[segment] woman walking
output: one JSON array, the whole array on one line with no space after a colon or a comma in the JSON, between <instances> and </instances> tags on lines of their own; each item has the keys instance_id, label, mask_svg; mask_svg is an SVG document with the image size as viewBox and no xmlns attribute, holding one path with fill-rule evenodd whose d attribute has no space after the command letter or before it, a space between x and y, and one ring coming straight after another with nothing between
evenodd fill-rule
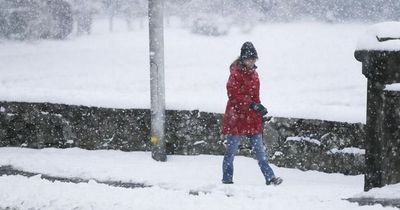
<instances>
[{"instance_id":1,"label":"woman walking","mask_svg":"<svg viewBox=\"0 0 400 210\"><path fill-rule=\"evenodd\" d=\"M241 137L246 137L250 139L251 146L255 152L258 163L267 185L277 185L281 184L283 180L275 175L272 169L269 165L267 155L264 149L262 137L262 119L268 112L266 108L261 104L259 96L260 83L258 75L256 71L257 67L255 64L258 58L258 53L251 42L246 42L242 45L239 58L234 61L230 67L230 75L227 84L228 100L223 122L223 127L222 132L226 138L227 142L226 150L223 161L223 176L222 183L227 184L233 184L233 161L239 145Z\"/></svg>"}]
</instances>

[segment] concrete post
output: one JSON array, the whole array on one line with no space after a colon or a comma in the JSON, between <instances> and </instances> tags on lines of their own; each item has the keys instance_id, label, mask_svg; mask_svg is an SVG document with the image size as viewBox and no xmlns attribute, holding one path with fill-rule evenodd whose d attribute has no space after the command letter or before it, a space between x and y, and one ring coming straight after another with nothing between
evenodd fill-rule
<instances>
[{"instance_id":1,"label":"concrete post","mask_svg":"<svg viewBox=\"0 0 400 210\"><path fill-rule=\"evenodd\" d=\"M400 51L370 50L356 50L355 55L356 59L362 63L362 71L368 80L367 95L367 109L366 132L365 146L366 150L366 166L364 190L367 191L375 187L381 187L388 184L400 183L400 137L399 133L400 127L400 116L399 112L400 106L400 94L392 91L385 90L386 85L400 82Z\"/></svg>"},{"instance_id":2,"label":"concrete post","mask_svg":"<svg viewBox=\"0 0 400 210\"><path fill-rule=\"evenodd\" d=\"M153 159L160 161L166 161L167 157L166 156L165 127L165 94L164 71L164 50L163 27L163 14L164 0L149 0L149 29L150 51L150 63L151 103L151 143L153 144L152 155Z\"/></svg>"}]
</instances>

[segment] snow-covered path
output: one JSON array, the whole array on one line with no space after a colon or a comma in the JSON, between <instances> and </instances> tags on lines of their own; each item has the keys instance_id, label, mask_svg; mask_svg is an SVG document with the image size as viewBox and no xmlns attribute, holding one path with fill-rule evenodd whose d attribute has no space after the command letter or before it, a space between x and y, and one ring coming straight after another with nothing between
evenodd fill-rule
<instances>
[{"instance_id":1,"label":"snow-covered path","mask_svg":"<svg viewBox=\"0 0 400 210\"><path fill-rule=\"evenodd\" d=\"M363 191L363 176L347 176L340 174L328 174L312 171L305 172L294 169L288 169L272 166L276 173L285 179L283 184L277 187L265 185L260 171L255 160L244 157L237 157L235 161L235 185L224 185L220 183L222 157L205 155L195 156L168 156L168 161L164 163L153 161L149 152L91 151L79 149L45 149L39 150L15 148L0 148L0 165L11 165L22 170L64 177L79 177L89 179L147 183L153 187L129 189L110 186L93 181L78 184L58 182L52 182L41 179L39 175L30 178L19 176L0 176L0 208L13 207L20 209L119 209L163 209L167 210L188 209L210 210L231 209L302 209L306 210L315 209L390 209L378 205L361 207L354 203L350 203L341 199L351 197ZM190 191L201 191L198 196L190 195Z\"/></svg>"}]
</instances>

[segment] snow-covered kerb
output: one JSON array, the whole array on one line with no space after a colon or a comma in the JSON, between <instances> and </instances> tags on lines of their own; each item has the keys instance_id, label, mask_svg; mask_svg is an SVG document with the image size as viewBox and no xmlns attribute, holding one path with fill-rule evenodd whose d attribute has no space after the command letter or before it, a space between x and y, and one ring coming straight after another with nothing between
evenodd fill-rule
<instances>
[{"instance_id":1,"label":"snow-covered kerb","mask_svg":"<svg viewBox=\"0 0 400 210\"><path fill-rule=\"evenodd\" d=\"M170 155L166 163L152 161L150 152L126 152L107 150L101 150L91 151L79 149L49 149L37 150L14 148L0 148L0 165L11 165L22 170L52 176L69 178L80 177L86 180L91 179L88 183L65 183L57 181L53 182L42 179L40 175L29 178L21 176L0 176L0 209L15 209L68 210L74 209L117 210L143 210L152 209L175 210L183 209L198 210L219 210L223 209L238 210L262 210L266 209L281 210L291 209L302 210L368 210L392 210L392 208L384 208L378 205L367 207L360 207L343 199L362 192L363 176L345 176L341 174L329 174L312 171L305 172L298 170L277 167L272 165L274 172L285 180L283 184L278 187L266 186L264 182L256 161L250 158L240 157L235 157L235 185L224 185L220 184L222 156L205 155L193 156ZM94 180L145 183L154 187L129 189L104 185ZM400 198L399 187L386 190L387 194L393 192L390 197ZM198 192L196 197L190 192Z\"/></svg>"},{"instance_id":2,"label":"snow-covered kerb","mask_svg":"<svg viewBox=\"0 0 400 210\"><path fill-rule=\"evenodd\" d=\"M373 25L368 29L364 35L360 37L359 41L358 41L356 50L373 50L396 51L400 51L400 22L385 22Z\"/></svg>"}]
</instances>

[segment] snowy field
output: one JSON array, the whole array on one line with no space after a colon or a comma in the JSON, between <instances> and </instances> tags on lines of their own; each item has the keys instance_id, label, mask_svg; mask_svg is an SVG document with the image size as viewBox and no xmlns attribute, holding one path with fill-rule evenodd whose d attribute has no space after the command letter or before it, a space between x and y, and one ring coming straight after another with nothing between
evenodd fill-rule
<instances>
[{"instance_id":1,"label":"snowy field","mask_svg":"<svg viewBox=\"0 0 400 210\"><path fill-rule=\"evenodd\" d=\"M79 149L48 149L38 150L14 148L0 148L0 165L12 165L18 169L55 176L68 177L78 177L89 179L147 183L153 187L129 189L113 187L93 181L78 184L46 181L40 178L40 175L29 178L18 176L0 176L0 208L13 207L20 209L65 210L76 209L117 210L132 209L145 210L149 209L164 210L177 210L181 209L194 210L248 209L299 210L323 210L386 209L395 209L390 207L385 208L380 205L368 206L363 206L343 200L361 193L363 189L363 176L347 176L340 174L328 174L312 171L305 172L294 169L279 168L272 165L274 171L286 181L280 186L266 186L255 159L243 157L236 157L235 164L234 186L220 184L222 157L205 155L195 156L169 156L168 162L161 163L151 160L151 153L141 152L101 151L90 151ZM370 191L368 196L376 196L381 194L386 198L399 198L400 184L386 190L380 190ZM200 191L199 195L190 195L190 191Z\"/></svg>"},{"instance_id":2,"label":"snowy field","mask_svg":"<svg viewBox=\"0 0 400 210\"><path fill-rule=\"evenodd\" d=\"M247 35L234 27L227 36L213 37L192 34L189 29L184 29L172 20L165 30L166 96L167 109L199 110L220 113L224 112L227 98L225 86L229 73L228 66L239 55L241 44L246 41L251 41L255 44L260 58L258 63L261 82L261 99L273 116L331 120L350 122L365 122L366 108L366 80L361 71L361 63L355 60L353 54L359 37L365 32L367 25L355 24L294 23L286 24L269 24L259 25ZM78 37L74 35L65 41L32 41L25 43L0 40L0 100L38 102L48 102L119 108L150 108L148 41L148 27L140 28L138 22L132 31L127 31L124 21L116 22L114 32L110 33L107 29L107 21L97 21L92 35Z\"/></svg>"}]
</instances>

